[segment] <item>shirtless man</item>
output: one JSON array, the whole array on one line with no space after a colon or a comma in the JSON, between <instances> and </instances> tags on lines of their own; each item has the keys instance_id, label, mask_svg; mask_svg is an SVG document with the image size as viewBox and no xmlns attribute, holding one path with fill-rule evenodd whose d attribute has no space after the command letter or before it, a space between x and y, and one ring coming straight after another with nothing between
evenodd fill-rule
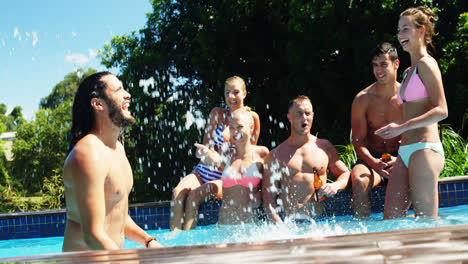
<instances>
[{"instance_id":1,"label":"shirtless man","mask_svg":"<svg viewBox=\"0 0 468 264\"><path fill-rule=\"evenodd\" d=\"M400 84L396 80L399 63L397 51L390 43L385 42L378 45L371 53L372 58L373 72L377 81L372 84L358 93L355 98L352 105L352 114L351 119L353 144L357 155L359 159L353 167L351 174L353 194L352 204L355 217L366 217L370 215L371 207L368 194L371 189L379 185L389 174L396 159L400 137L393 138L385 141L381 137L374 134L375 130L384 126L392 122L402 120L402 107L398 102L396 93ZM391 154L390 160L385 162L382 157L383 152Z\"/></svg>"},{"instance_id":2,"label":"shirtless man","mask_svg":"<svg viewBox=\"0 0 468 264\"><path fill-rule=\"evenodd\" d=\"M313 109L309 98L305 96L299 96L290 102L287 116L291 126L291 134L289 138L271 151L266 158L262 190L265 210L269 218L277 223L284 222L278 213L282 209L283 216L295 220L307 220L322 213L323 208L319 201L323 196L330 197L346 187L348 182L350 173L345 164L341 161L335 148L328 140L318 138L310 134L313 118ZM317 192L314 187L314 178L316 174L324 184ZM326 183L327 177L327 169L338 178L335 183Z\"/></svg>"},{"instance_id":3,"label":"shirtless man","mask_svg":"<svg viewBox=\"0 0 468 264\"><path fill-rule=\"evenodd\" d=\"M154 237L150 236L135 223L128 214L128 197L133 185L133 178L132 171L123 146L118 140L123 128L134 123L134 118L128 110L130 94L124 90L121 82L113 74L106 72L100 72L87 77L80 85L74 99L71 150L65 162L64 169L64 181L67 210L67 220L62 251L76 251L106 249L119 249L123 246L125 237L151 248L161 247Z\"/></svg>"}]
</instances>

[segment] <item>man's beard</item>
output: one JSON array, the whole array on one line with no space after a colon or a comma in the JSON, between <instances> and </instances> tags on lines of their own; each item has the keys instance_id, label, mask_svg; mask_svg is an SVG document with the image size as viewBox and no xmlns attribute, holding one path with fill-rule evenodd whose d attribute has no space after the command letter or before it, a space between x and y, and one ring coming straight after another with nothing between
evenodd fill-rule
<instances>
[{"instance_id":1,"label":"man's beard","mask_svg":"<svg viewBox=\"0 0 468 264\"><path fill-rule=\"evenodd\" d=\"M109 113L108 115L112 122L112 123L118 127L123 128L133 125L135 123L135 119L133 116L127 117L123 116L121 108L113 101L109 100L109 98L104 98L109 107Z\"/></svg>"}]
</instances>

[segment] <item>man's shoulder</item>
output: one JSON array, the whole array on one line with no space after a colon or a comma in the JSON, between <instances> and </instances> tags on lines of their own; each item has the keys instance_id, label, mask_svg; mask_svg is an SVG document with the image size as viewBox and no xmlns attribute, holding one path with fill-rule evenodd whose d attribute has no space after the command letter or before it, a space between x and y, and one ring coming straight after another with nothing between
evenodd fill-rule
<instances>
[{"instance_id":1,"label":"man's shoulder","mask_svg":"<svg viewBox=\"0 0 468 264\"><path fill-rule=\"evenodd\" d=\"M375 85L377 83L372 83L372 84L358 92L355 97L354 100L355 103L363 103L367 102L370 98L370 97L374 95Z\"/></svg>"},{"instance_id":2,"label":"man's shoulder","mask_svg":"<svg viewBox=\"0 0 468 264\"><path fill-rule=\"evenodd\" d=\"M268 160L279 159L280 159L280 155L279 154L285 151L286 146L287 142L287 140L285 140L276 147L269 151L267 158Z\"/></svg>"},{"instance_id":3,"label":"man's shoulder","mask_svg":"<svg viewBox=\"0 0 468 264\"><path fill-rule=\"evenodd\" d=\"M88 134L77 142L70 153L70 159L75 161L79 161L98 160L100 150L103 146L102 141L94 135Z\"/></svg>"},{"instance_id":4,"label":"man's shoulder","mask_svg":"<svg viewBox=\"0 0 468 264\"><path fill-rule=\"evenodd\" d=\"M324 151L328 153L330 151L334 150L335 148L335 146L329 140L322 138L318 138L317 136L315 143L316 141L316 146Z\"/></svg>"},{"instance_id":5,"label":"man's shoulder","mask_svg":"<svg viewBox=\"0 0 468 264\"><path fill-rule=\"evenodd\" d=\"M65 163L64 167L66 175L74 175L78 176L89 175L95 175L100 173L106 170L108 163L103 153L104 149L104 145L102 141L94 135L87 135L77 142L74 147L69 154Z\"/></svg>"}]
</instances>

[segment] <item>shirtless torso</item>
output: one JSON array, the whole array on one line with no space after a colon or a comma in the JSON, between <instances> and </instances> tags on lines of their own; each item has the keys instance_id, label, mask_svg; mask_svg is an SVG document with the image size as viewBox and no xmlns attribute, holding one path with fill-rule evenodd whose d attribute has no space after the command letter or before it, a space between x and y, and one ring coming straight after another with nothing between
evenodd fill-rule
<instances>
[{"instance_id":1,"label":"shirtless torso","mask_svg":"<svg viewBox=\"0 0 468 264\"><path fill-rule=\"evenodd\" d=\"M402 119L402 109L395 94L389 97L384 97L377 92L377 84L375 83L358 93L353 104L356 114L356 118L352 121L358 124L353 127L353 135L357 133L361 134L361 131L365 133L363 136L366 144L366 146L371 153L395 152L398 150L400 137L385 140L385 150L384 147L384 140L382 137L375 135L375 131L385 125ZM399 83L395 82L395 86L398 87Z\"/></svg>"},{"instance_id":2,"label":"shirtless torso","mask_svg":"<svg viewBox=\"0 0 468 264\"><path fill-rule=\"evenodd\" d=\"M283 222L278 211L282 210L284 217L309 218L322 214L323 208L317 200L325 196L332 196L347 186L350 174L346 166L340 159L335 147L327 140L318 138L310 134L313 117L312 105L309 98L305 96L300 96L291 101L287 116L291 124L291 136L276 148L270 152L266 158L265 165L263 192L264 207L268 217L278 223ZM320 178L323 185L320 189L315 190L314 185L315 174ZM327 169L338 179L332 183L327 183Z\"/></svg>"},{"instance_id":3,"label":"shirtless torso","mask_svg":"<svg viewBox=\"0 0 468 264\"><path fill-rule=\"evenodd\" d=\"M308 142L301 146L296 146L288 139L272 151L267 158L265 167L270 168L266 172L264 181L267 191L277 190L277 194L279 199L278 203L281 203L282 210L285 217L291 216L304 218L317 216L322 214L323 210L323 205L316 200L323 195L332 195L336 193L336 189L343 189L349 177L349 173L344 163L340 161L337 153L334 147L329 141L309 135ZM323 183L327 183L327 168L336 175L341 177L341 180L336 182L340 187L336 186L335 191L320 193L314 189L314 174L318 175ZM273 215L272 219L278 222L278 216Z\"/></svg>"},{"instance_id":4,"label":"shirtless torso","mask_svg":"<svg viewBox=\"0 0 468 264\"><path fill-rule=\"evenodd\" d=\"M74 150L70 154L66 161L64 168L64 175L65 195L67 198L67 224L63 249L65 251L88 250L82 231L82 221L89 219L90 215L80 215L80 211L85 214L88 210L79 210L80 205L89 207L91 209L90 214L103 214L103 222L98 224L104 224L103 233L120 249L123 245L125 237L124 230L126 218L128 211L128 196L133 185L133 180L131 168L126 156L122 145L118 143L115 150L113 150L103 144L98 138L93 135L88 135L76 145ZM86 177L78 167L81 162L87 162L86 170L96 170L95 179L85 179ZM87 189L91 192L101 192L101 194L93 193L89 193L92 195L77 195L77 192L82 192ZM95 185L93 189L86 188L85 185ZM101 202L105 207L97 206ZM92 228L92 224L88 227Z\"/></svg>"},{"instance_id":5,"label":"shirtless torso","mask_svg":"<svg viewBox=\"0 0 468 264\"><path fill-rule=\"evenodd\" d=\"M134 123L134 118L128 110L130 94L124 90L122 83L113 74L106 72L100 72L87 77L80 85L74 100L72 132L72 148L64 165L64 182L67 211L67 220L62 251L74 251L108 249L121 249L126 237L142 245L153 248L161 246L157 241L136 224L128 214L128 197L133 185L133 179L131 167L127 159L123 145L117 140L123 128ZM94 114L94 118L85 116Z\"/></svg>"},{"instance_id":6,"label":"shirtless torso","mask_svg":"<svg viewBox=\"0 0 468 264\"><path fill-rule=\"evenodd\" d=\"M263 160L268 153L268 148L261 146L252 146L249 147L253 152L251 156L244 159L236 159L231 161L229 168L225 168L223 175L223 194L222 205L219 210L219 217L218 224L233 225L244 223L252 223L258 220L256 215L253 211L260 206L261 198L261 183L260 183L263 172ZM240 171L244 171L241 177L250 177L254 179L258 177L258 180L251 184L242 183L242 179L239 179L239 183L234 183L234 180L228 178L231 182L228 186L224 177L234 177L239 178L240 175L226 175L229 174L241 174Z\"/></svg>"}]
</instances>

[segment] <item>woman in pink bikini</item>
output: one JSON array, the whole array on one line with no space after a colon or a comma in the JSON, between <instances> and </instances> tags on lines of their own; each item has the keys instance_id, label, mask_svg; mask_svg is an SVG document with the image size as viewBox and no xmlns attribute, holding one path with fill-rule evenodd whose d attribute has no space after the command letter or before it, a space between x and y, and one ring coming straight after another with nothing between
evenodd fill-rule
<instances>
[{"instance_id":1,"label":"woman in pink bikini","mask_svg":"<svg viewBox=\"0 0 468 264\"><path fill-rule=\"evenodd\" d=\"M219 218L218 223L224 225L234 225L244 223L254 223L257 219L254 209L259 207L261 202L260 185L262 179L264 159L270 151L266 147L253 145L250 140L254 131L254 121L249 110L240 109L233 112L229 120L229 129L231 141L235 147L231 151L221 155L205 146L200 144L194 144L197 148L197 155L204 163L211 163L224 168L222 175L222 191L223 193L222 204L219 210Z\"/></svg>"},{"instance_id":2,"label":"woman in pink bikini","mask_svg":"<svg viewBox=\"0 0 468 264\"><path fill-rule=\"evenodd\" d=\"M190 174L186 175L173 190L173 199L171 208L170 225L171 231L180 230L187 230L194 229L197 224L198 208L201 203L210 198L221 199L222 195L222 188L221 183L222 170L215 166L199 163ZM225 149L229 149L229 131L228 117L233 110L248 108L244 104L244 99L247 95L245 81L241 77L233 76L226 80L224 89L227 108L214 107L210 113L204 136L203 143L216 151L220 153ZM250 138L250 143L254 145L257 143L260 131L260 123L258 114L252 111L250 113L254 123L254 132Z\"/></svg>"},{"instance_id":3,"label":"woman in pink bikini","mask_svg":"<svg viewBox=\"0 0 468 264\"><path fill-rule=\"evenodd\" d=\"M440 72L437 62L427 51L428 46L433 48L432 37L436 35L433 28L434 14L431 10L421 6L416 8L410 8L402 12L398 24L398 39L404 50L410 54L411 60L411 66L404 73L404 78L397 94L399 100L403 105L403 121L391 123L379 129L374 133L385 139L402 136L398 159L390 175L387 187L384 214L384 219L405 217L412 202L414 210L416 216L437 218L438 212L438 177L444 166L444 153L439 137L437 123L449 116Z\"/></svg>"}]
</instances>

